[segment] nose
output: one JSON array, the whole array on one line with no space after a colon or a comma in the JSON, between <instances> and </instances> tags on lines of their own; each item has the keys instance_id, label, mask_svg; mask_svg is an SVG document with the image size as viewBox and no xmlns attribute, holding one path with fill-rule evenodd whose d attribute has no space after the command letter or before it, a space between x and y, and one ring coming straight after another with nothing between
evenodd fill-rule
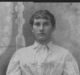
<instances>
[{"instance_id":1,"label":"nose","mask_svg":"<svg viewBox=\"0 0 80 75\"><path fill-rule=\"evenodd\" d=\"M43 25L40 25L40 29L39 27L40 31L41 31L45 30L44 29Z\"/></svg>"}]
</instances>

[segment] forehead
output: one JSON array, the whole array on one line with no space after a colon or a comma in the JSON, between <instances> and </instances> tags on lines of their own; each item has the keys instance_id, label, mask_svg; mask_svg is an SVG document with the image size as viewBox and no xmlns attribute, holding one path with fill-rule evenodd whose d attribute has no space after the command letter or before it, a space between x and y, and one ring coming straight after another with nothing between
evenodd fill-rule
<instances>
[{"instance_id":1,"label":"forehead","mask_svg":"<svg viewBox=\"0 0 80 75\"><path fill-rule=\"evenodd\" d=\"M50 22L50 20L49 19L45 19L41 18L39 19L34 19L35 24L37 22Z\"/></svg>"}]
</instances>

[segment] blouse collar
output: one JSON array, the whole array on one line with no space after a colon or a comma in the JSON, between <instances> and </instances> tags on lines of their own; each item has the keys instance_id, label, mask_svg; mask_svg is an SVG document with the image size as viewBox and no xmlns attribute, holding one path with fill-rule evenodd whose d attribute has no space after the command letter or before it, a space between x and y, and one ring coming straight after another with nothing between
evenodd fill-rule
<instances>
[{"instance_id":1,"label":"blouse collar","mask_svg":"<svg viewBox=\"0 0 80 75\"><path fill-rule=\"evenodd\" d=\"M43 47L47 47L48 49L52 47L53 47L53 43L54 42L50 41L46 44L40 44L39 42L35 41L33 46L34 48L35 49Z\"/></svg>"}]
</instances>

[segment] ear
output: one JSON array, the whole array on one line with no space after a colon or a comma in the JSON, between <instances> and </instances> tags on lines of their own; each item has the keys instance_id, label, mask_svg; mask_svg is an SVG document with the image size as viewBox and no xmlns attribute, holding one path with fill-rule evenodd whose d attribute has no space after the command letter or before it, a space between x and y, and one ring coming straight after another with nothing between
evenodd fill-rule
<instances>
[{"instance_id":1,"label":"ear","mask_svg":"<svg viewBox=\"0 0 80 75\"><path fill-rule=\"evenodd\" d=\"M32 32L35 32L33 30L32 28Z\"/></svg>"},{"instance_id":2,"label":"ear","mask_svg":"<svg viewBox=\"0 0 80 75\"><path fill-rule=\"evenodd\" d=\"M33 33L33 28L31 26L31 30Z\"/></svg>"}]
</instances>

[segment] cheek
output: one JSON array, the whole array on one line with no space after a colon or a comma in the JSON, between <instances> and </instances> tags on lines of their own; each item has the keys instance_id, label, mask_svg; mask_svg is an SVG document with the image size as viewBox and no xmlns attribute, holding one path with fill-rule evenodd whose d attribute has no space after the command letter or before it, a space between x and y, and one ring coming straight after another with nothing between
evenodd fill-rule
<instances>
[{"instance_id":1,"label":"cheek","mask_svg":"<svg viewBox=\"0 0 80 75\"><path fill-rule=\"evenodd\" d=\"M50 26L45 28L45 32L49 34L52 32L52 27Z\"/></svg>"},{"instance_id":2,"label":"cheek","mask_svg":"<svg viewBox=\"0 0 80 75\"><path fill-rule=\"evenodd\" d=\"M35 26L33 26L33 30L34 32L37 31L37 27Z\"/></svg>"},{"instance_id":3,"label":"cheek","mask_svg":"<svg viewBox=\"0 0 80 75\"><path fill-rule=\"evenodd\" d=\"M38 27L34 26L33 25L33 29L32 29L34 34L35 34L39 31Z\"/></svg>"}]
</instances>

